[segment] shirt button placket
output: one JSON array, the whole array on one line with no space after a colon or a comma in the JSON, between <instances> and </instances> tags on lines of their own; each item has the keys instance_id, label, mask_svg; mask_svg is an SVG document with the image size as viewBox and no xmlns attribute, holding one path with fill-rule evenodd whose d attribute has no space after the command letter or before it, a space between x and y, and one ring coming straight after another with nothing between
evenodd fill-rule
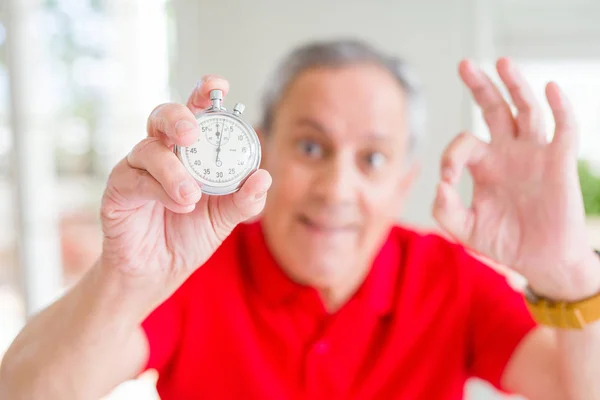
<instances>
[{"instance_id":1,"label":"shirt button placket","mask_svg":"<svg viewBox=\"0 0 600 400\"><path fill-rule=\"evenodd\" d=\"M323 375L327 373L326 365L327 365L326 357L330 349L330 344L324 339L319 339L311 347L308 354L306 368L307 386L309 398L316 399L326 398L326 393L324 385L327 377Z\"/></svg>"},{"instance_id":2,"label":"shirt button placket","mask_svg":"<svg viewBox=\"0 0 600 400\"><path fill-rule=\"evenodd\" d=\"M329 344L324 340L320 340L316 342L314 346L314 350L315 354L320 355L324 355L328 352L329 348Z\"/></svg>"}]
</instances>

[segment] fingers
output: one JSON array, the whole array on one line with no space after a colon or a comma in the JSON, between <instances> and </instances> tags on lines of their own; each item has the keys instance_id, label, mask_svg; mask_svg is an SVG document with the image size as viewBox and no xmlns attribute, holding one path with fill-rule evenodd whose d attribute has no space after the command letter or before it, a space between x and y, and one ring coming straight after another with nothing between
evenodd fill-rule
<instances>
[{"instance_id":1,"label":"fingers","mask_svg":"<svg viewBox=\"0 0 600 400\"><path fill-rule=\"evenodd\" d=\"M473 211L465 207L462 203L460 196L454 186L459 180L465 166L474 166L486 156L489 146L471 134L464 132L456 137L447 147L442 157L441 166L441 181L438 186L436 198L433 207L433 215L443 229L459 241L467 244L471 235L474 222Z\"/></svg>"},{"instance_id":2,"label":"fingers","mask_svg":"<svg viewBox=\"0 0 600 400\"><path fill-rule=\"evenodd\" d=\"M198 83L192 92L187 102L187 106L192 113L195 114L207 108L211 105L210 92L215 89L219 89L223 91L223 96L226 96L229 90L229 82L223 78L217 75L205 75Z\"/></svg>"},{"instance_id":3,"label":"fingers","mask_svg":"<svg viewBox=\"0 0 600 400\"><path fill-rule=\"evenodd\" d=\"M446 182L443 181L438 184L437 192L433 207L433 216L444 230L461 243L468 245L473 231L475 217L473 211L465 207L462 203L461 197L455 188Z\"/></svg>"},{"instance_id":4,"label":"fingers","mask_svg":"<svg viewBox=\"0 0 600 400\"><path fill-rule=\"evenodd\" d=\"M147 171L162 187L171 199L177 203L183 205L189 205L197 203L201 196L201 190L199 185L187 171L176 155L165 146L160 139L151 137L144 140L134 147L134 148L127 157L127 161L131 167Z\"/></svg>"},{"instance_id":5,"label":"fingers","mask_svg":"<svg viewBox=\"0 0 600 400\"><path fill-rule=\"evenodd\" d=\"M220 197L221 201L219 205L220 217L225 224L225 229L230 230L240 223L259 214L264 207L267 192L271 185L272 181L270 174L264 170L257 170L246 180L241 189L230 196Z\"/></svg>"},{"instance_id":6,"label":"fingers","mask_svg":"<svg viewBox=\"0 0 600 400\"><path fill-rule=\"evenodd\" d=\"M181 204L174 200L168 195L159 182L150 175L147 171L131 167L125 158L114 168L108 181L106 193L109 198L114 202L119 205L121 211L126 211L138 208L151 201L157 201L161 203L168 209L177 213L188 213L194 210L196 203Z\"/></svg>"},{"instance_id":7,"label":"fingers","mask_svg":"<svg viewBox=\"0 0 600 400\"><path fill-rule=\"evenodd\" d=\"M441 162L441 174L442 180L451 185L458 183L465 166L475 165L484 158L488 150L488 145L469 133L463 132L454 138L444 151Z\"/></svg>"},{"instance_id":8,"label":"fingers","mask_svg":"<svg viewBox=\"0 0 600 400\"><path fill-rule=\"evenodd\" d=\"M563 147L572 148L576 150L577 146L577 128L573 108L569 100L556 83L552 82L546 86L546 96L555 121L555 132L552 144L553 143Z\"/></svg>"},{"instance_id":9,"label":"fingers","mask_svg":"<svg viewBox=\"0 0 600 400\"><path fill-rule=\"evenodd\" d=\"M172 103L166 103L156 107L149 116L147 124L148 137L160 138L168 146L175 144L183 146L188 146L194 143L198 138L200 134L200 129L195 118L193 113L186 107L180 104Z\"/></svg>"},{"instance_id":10,"label":"fingers","mask_svg":"<svg viewBox=\"0 0 600 400\"><path fill-rule=\"evenodd\" d=\"M515 137L517 133L516 126L509 104L504 99L500 91L487 75L480 69L475 66L468 59L459 64L459 73L463 81L471 91L474 98L477 103L482 109L484 118L489 128L493 140L508 137Z\"/></svg>"},{"instance_id":11,"label":"fingers","mask_svg":"<svg viewBox=\"0 0 600 400\"><path fill-rule=\"evenodd\" d=\"M221 89L225 96L229 90L229 85L228 81L215 75L206 75L198 84L190 96L187 103L187 107L176 103L169 103L161 104L153 110L148 119L147 126L148 137L154 137L161 138L167 146L171 146L175 144L183 146L190 146L198 139L200 132L195 116L199 112L210 106L210 91L214 89Z\"/></svg>"},{"instance_id":12,"label":"fingers","mask_svg":"<svg viewBox=\"0 0 600 400\"><path fill-rule=\"evenodd\" d=\"M258 170L250 176L239 191L233 194L232 198L232 202L240 214L242 221L255 216L262 211L266 197L267 192L271 185L272 179L269 173L264 170Z\"/></svg>"},{"instance_id":13,"label":"fingers","mask_svg":"<svg viewBox=\"0 0 600 400\"><path fill-rule=\"evenodd\" d=\"M507 58L500 58L497 63L497 70L501 79L507 88L516 107L518 112L517 119L518 136L525 139L529 139L539 143L546 143L547 141L540 107L530 86L514 63Z\"/></svg>"}]
</instances>

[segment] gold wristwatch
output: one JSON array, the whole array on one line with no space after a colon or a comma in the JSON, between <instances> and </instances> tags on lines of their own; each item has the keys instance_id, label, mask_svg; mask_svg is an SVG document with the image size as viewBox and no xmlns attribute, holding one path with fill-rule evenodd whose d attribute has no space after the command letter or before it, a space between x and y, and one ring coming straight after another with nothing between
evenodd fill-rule
<instances>
[{"instance_id":1,"label":"gold wristwatch","mask_svg":"<svg viewBox=\"0 0 600 400\"><path fill-rule=\"evenodd\" d=\"M572 302L554 301L538 296L528 286L525 290L525 297L527 306L535 321L540 324L563 329L583 329L586 325L594 322L600 319L600 293L594 296L580 301Z\"/></svg>"}]
</instances>

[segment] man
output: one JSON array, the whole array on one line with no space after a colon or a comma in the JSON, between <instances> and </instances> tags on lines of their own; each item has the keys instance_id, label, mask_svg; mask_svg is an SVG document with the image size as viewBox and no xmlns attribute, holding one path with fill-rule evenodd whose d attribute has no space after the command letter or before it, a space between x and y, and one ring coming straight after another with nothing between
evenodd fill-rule
<instances>
[{"instance_id":1,"label":"man","mask_svg":"<svg viewBox=\"0 0 600 400\"><path fill-rule=\"evenodd\" d=\"M168 103L155 108L148 121L148 135L111 173L102 203L103 253L96 266L64 297L31 320L8 351L0 379L1 394L10 399L93 399L148 367L159 370L158 390L163 399L218 398L305 399L460 399L466 378L475 375L506 391L520 393L532 399L600 399L600 325L593 322L580 331L536 326L520 294L514 292L500 275L467 254L463 248L434 235L421 235L395 225L395 218L414 177L416 129L414 90L398 65L362 43L341 41L307 45L292 52L280 67L265 98L265 118L260 129L265 167L252 175L237 194L221 197L201 195L200 189L171 151L173 144L190 145L200 136L193 115L209 105L208 92L217 88L227 92L228 82L216 76L207 76L193 92L186 106ZM568 102L555 84L549 84L546 94L556 122L555 138L548 144L538 107L526 82L508 59L501 59L496 67L518 110L516 118L488 77L468 61L460 63L459 73L481 107L493 139L487 144L464 132L445 151L433 214L445 230L468 247L522 273L535 293L545 298L575 302L600 293L600 263L587 242L576 165L576 129ZM467 210L453 187L467 166L475 182L473 205ZM259 222L237 225L258 214L264 209Z\"/></svg>"}]
</instances>

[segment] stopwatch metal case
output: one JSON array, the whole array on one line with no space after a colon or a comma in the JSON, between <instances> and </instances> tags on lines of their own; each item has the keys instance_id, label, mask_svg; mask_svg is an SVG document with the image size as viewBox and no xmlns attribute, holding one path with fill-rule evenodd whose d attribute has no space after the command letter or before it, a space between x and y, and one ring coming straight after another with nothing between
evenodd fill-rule
<instances>
[{"instance_id":1,"label":"stopwatch metal case","mask_svg":"<svg viewBox=\"0 0 600 400\"><path fill-rule=\"evenodd\" d=\"M209 108L195 115L198 125L205 117L222 116L233 119L241 124L247 131L250 141L250 153L253 160L252 164L246 176L239 180L234 181L230 184L221 186L213 185L197 179L193 170L184 154L187 147L183 146L175 145L173 150L188 171L200 185L203 193L210 195L225 195L237 192L243 185L249 176L259 168L261 161L261 145L255 130L244 120L240 117L245 107L241 104L236 104L233 112L227 111L227 109L221 105L222 93L220 90L214 90L210 92L210 97L213 103Z\"/></svg>"}]
</instances>

